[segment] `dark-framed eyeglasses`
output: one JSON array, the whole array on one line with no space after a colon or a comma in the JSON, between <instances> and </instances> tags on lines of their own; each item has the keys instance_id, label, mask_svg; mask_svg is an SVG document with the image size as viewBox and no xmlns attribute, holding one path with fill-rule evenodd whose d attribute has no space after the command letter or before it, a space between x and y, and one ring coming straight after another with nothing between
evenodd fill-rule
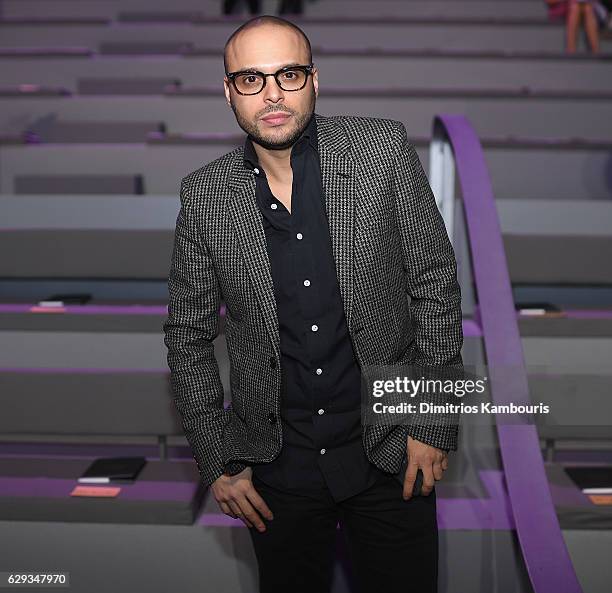
<instances>
[{"instance_id":1,"label":"dark-framed eyeglasses","mask_svg":"<svg viewBox=\"0 0 612 593\"><path fill-rule=\"evenodd\" d=\"M299 91L305 87L309 74L312 74L313 68L313 63L306 65L297 65L284 67L272 74L266 74L262 72L254 70L237 71L230 73L226 73L227 78L232 82L236 91L242 95L252 95L257 94L262 91L266 84L266 80L268 76L273 76L281 89L285 91Z\"/></svg>"}]
</instances>

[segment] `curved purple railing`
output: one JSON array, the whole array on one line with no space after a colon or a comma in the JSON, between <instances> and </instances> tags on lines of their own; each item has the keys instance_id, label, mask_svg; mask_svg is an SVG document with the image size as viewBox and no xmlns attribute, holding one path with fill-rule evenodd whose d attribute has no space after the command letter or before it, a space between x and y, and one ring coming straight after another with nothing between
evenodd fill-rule
<instances>
[{"instance_id":1,"label":"curved purple railing","mask_svg":"<svg viewBox=\"0 0 612 593\"><path fill-rule=\"evenodd\" d=\"M444 136L451 145L463 198L463 204L472 258L472 267L477 290L480 318L491 384L491 396L494 404L530 404L528 382L503 243L491 182L480 142L468 119L460 115L439 115L434 118L434 137ZM550 491L535 424L504 424L495 416L505 479L517 534L525 563L535 593L578 593L582 591L561 532ZM512 369L512 377L495 376L495 369Z\"/></svg>"}]
</instances>

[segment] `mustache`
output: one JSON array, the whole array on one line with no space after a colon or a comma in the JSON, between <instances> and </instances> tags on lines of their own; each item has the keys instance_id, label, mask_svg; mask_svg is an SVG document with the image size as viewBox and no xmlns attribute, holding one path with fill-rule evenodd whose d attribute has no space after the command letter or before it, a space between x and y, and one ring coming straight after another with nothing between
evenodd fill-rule
<instances>
[{"instance_id":1,"label":"mustache","mask_svg":"<svg viewBox=\"0 0 612 593\"><path fill-rule=\"evenodd\" d=\"M260 117L265 117L266 115L278 113L283 113L292 114L292 112L288 110L284 109L277 109L275 110L270 110L263 113L262 113Z\"/></svg>"}]
</instances>

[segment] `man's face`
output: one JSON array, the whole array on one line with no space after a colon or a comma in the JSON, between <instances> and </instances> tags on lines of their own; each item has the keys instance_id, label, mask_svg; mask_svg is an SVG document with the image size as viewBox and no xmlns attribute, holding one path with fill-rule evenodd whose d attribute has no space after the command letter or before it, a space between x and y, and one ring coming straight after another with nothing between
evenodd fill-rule
<instances>
[{"instance_id":1,"label":"man's face","mask_svg":"<svg viewBox=\"0 0 612 593\"><path fill-rule=\"evenodd\" d=\"M280 88L273 77L266 77L266 85L257 95L240 95L229 80L224 76L224 88L227 102L234 112L237 122L241 129L249 135L254 142L269 150L286 149L293 145L304 131L315 108L316 98L318 94L318 73L315 66L304 88L297 91L285 91ZM268 75L287 65L295 63L303 65L308 64L308 53L301 36L297 33L285 28L264 25L243 32L236 37L228 48L227 59L228 72L254 68ZM281 122L266 122L262 118L276 112L290 115Z\"/></svg>"}]
</instances>

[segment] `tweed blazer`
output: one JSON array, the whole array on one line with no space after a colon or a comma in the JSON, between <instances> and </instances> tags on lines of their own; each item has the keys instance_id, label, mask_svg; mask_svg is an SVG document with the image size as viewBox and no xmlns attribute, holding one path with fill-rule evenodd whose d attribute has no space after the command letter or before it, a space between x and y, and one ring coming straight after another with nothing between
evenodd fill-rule
<instances>
[{"instance_id":1,"label":"tweed blazer","mask_svg":"<svg viewBox=\"0 0 612 593\"><path fill-rule=\"evenodd\" d=\"M185 176L180 183L180 202L168 281L169 296L168 315L163 326L174 403L182 419L183 428L205 486L213 483L228 467L238 471L250 463L270 462L280 453L283 441L280 418L281 384L281 359L278 319L262 217L256 202L254 173L244 166L242 145ZM324 198L338 281L349 332L359 366L414 363L462 369L461 349L463 342L460 287L457 281L455 256L423 167L402 123L391 119L343 115L325 116L315 113ZM404 425L363 425L363 444L368 459L385 472L397 473L406 450L407 436L446 450L457 450L457 421L414 422ZM224 408L224 392L212 342L219 333L221 301L226 304L225 333L230 366L231 404Z\"/></svg>"}]
</instances>

